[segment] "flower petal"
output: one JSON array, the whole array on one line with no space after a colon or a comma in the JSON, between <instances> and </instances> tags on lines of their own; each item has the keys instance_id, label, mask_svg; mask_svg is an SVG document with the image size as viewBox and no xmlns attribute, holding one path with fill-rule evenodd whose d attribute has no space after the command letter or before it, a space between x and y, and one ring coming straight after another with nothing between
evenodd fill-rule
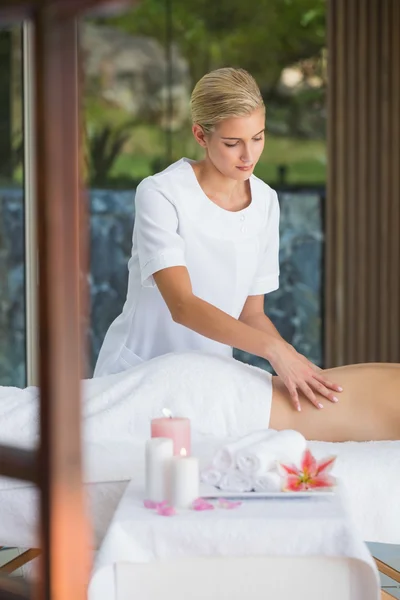
<instances>
[{"instance_id":1,"label":"flower petal","mask_svg":"<svg viewBox=\"0 0 400 600\"><path fill-rule=\"evenodd\" d=\"M292 465L280 463L279 462L277 466L279 472L281 476L292 475L297 476L301 475L299 470L296 466L292 464Z\"/></svg>"},{"instance_id":2,"label":"flower petal","mask_svg":"<svg viewBox=\"0 0 400 600\"><path fill-rule=\"evenodd\" d=\"M323 472L327 473L331 470L336 460L337 456L330 456L323 459L322 459L317 463L317 467L316 474L318 475L322 473Z\"/></svg>"},{"instance_id":3,"label":"flower petal","mask_svg":"<svg viewBox=\"0 0 400 600\"><path fill-rule=\"evenodd\" d=\"M176 511L174 507L170 506L163 505L159 505L156 510L157 514L161 515L162 516L172 516L176 515Z\"/></svg>"},{"instance_id":4,"label":"flower petal","mask_svg":"<svg viewBox=\"0 0 400 600\"><path fill-rule=\"evenodd\" d=\"M218 504L219 508L230 510L234 509L240 506L243 503L240 501L231 501L227 499L223 498L220 498Z\"/></svg>"},{"instance_id":5,"label":"flower petal","mask_svg":"<svg viewBox=\"0 0 400 600\"><path fill-rule=\"evenodd\" d=\"M326 488L333 487L336 483L336 479L332 476L328 474L323 474L312 478L309 482L309 487L312 488Z\"/></svg>"},{"instance_id":6,"label":"flower petal","mask_svg":"<svg viewBox=\"0 0 400 600\"><path fill-rule=\"evenodd\" d=\"M193 509L199 511L208 510L212 510L214 509L214 505L208 502L203 498L199 498L194 501L193 500L192 507Z\"/></svg>"},{"instance_id":7,"label":"flower petal","mask_svg":"<svg viewBox=\"0 0 400 600\"><path fill-rule=\"evenodd\" d=\"M311 452L307 447L303 454L303 456L301 462L301 469L306 476L309 475L313 475L316 473L317 463L316 459L314 457Z\"/></svg>"},{"instance_id":8,"label":"flower petal","mask_svg":"<svg viewBox=\"0 0 400 600\"><path fill-rule=\"evenodd\" d=\"M210 504L212 503L208 503L204 502L206 503L195 505L197 506L193 506L193 510L199 511L214 510L214 505Z\"/></svg>"},{"instance_id":9,"label":"flower petal","mask_svg":"<svg viewBox=\"0 0 400 600\"><path fill-rule=\"evenodd\" d=\"M300 477L291 475L290 475L283 481L282 490L282 491L286 492L287 491L293 491L297 492L300 491L304 491L307 489L305 484Z\"/></svg>"},{"instance_id":10,"label":"flower petal","mask_svg":"<svg viewBox=\"0 0 400 600\"><path fill-rule=\"evenodd\" d=\"M145 508L150 509L156 509L159 507L165 506L168 504L167 501L157 502L147 499L145 499L143 503Z\"/></svg>"}]
</instances>

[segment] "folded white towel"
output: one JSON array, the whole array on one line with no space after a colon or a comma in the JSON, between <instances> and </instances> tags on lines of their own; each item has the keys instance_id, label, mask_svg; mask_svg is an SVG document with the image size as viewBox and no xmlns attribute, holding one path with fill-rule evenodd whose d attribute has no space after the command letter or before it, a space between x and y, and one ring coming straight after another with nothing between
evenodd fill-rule
<instances>
[{"instance_id":1,"label":"folded white towel","mask_svg":"<svg viewBox=\"0 0 400 600\"><path fill-rule=\"evenodd\" d=\"M255 431L224 446L219 450L217 452L213 460L213 467L221 472L225 472L235 466L235 459L238 452L242 449L268 439L276 432L276 430L270 429L264 429Z\"/></svg>"},{"instance_id":2,"label":"folded white towel","mask_svg":"<svg viewBox=\"0 0 400 600\"><path fill-rule=\"evenodd\" d=\"M237 492L242 493L251 491L253 488L253 483L252 478L247 476L236 469L233 469L223 474L218 486L222 491Z\"/></svg>"},{"instance_id":3,"label":"folded white towel","mask_svg":"<svg viewBox=\"0 0 400 600\"><path fill-rule=\"evenodd\" d=\"M274 468L278 462L288 462L298 464L307 445L306 439L298 432L294 430L285 430L276 432L268 438L249 446L247 445L236 452L236 466L242 473L252 476L261 475Z\"/></svg>"},{"instance_id":4,"label":"folded white towel","mask_svg":"<svg viewBox=\"0 0 400 600\"><path fill-rule=\"evenodd\" d=\"M200 477L202 482L217 487L220 482L222 478L222 472L214 468L210 467L211 468L204 469L201 473Z\"/></svg>"},{"instance_id":5,"label":"folded white towel","mask_svg":"<svg viewBox=\"0 0 400 600\"><path fill-rule=\"evenodd\" d=\"M256 476L253 480L253 488L254 492L281 492L281 478L279 474L275 471L270 471L262 475Z\"/></svg>"}]
</instances>

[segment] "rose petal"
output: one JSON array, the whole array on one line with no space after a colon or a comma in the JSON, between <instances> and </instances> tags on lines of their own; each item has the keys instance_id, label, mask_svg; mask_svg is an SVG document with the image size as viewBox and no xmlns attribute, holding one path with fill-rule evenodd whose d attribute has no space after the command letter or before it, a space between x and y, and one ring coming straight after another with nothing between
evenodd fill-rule
<instances>
[{"instance_id":1,"label":"rose petal","mask_svg":"<svg viewBox=\"0 0 400 600\"><path fill-rule=\"evenodd\" d=\"M176 515L176 511L174 507L162 505L158 506L156 511L157 513L158 514L162 516L172 516Z\"/></svg>"}]
</instances>

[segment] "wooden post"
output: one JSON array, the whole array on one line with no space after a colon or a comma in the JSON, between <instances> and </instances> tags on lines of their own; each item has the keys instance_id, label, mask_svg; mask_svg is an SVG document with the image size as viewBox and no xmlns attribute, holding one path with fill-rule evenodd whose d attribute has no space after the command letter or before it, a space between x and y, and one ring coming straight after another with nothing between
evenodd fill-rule
<instances>
[{"instance_id":1,"label":"wooden post","mask_svg":"<svg viewBox=\"0 0 400 600\"><path fill-rule=\"evenodd\" d=\"M87 597L85 587L90 567L90 539L82 481L80 384L83 346L80 321L82 312L81 267L86 274L86 259L82 264L82 231L87 231L85 198L80 177L80 130L78 24L76 16L62 14L56 2L48 2L34 14L35 58L36 149L37 211L39 259L39 339L40 353L39 368L41 419L41 439L39 455L39 482L42 493L40 543L41 553L41 575L36 597L41 600L83 600Z\"/></svg>"}]
</instances>

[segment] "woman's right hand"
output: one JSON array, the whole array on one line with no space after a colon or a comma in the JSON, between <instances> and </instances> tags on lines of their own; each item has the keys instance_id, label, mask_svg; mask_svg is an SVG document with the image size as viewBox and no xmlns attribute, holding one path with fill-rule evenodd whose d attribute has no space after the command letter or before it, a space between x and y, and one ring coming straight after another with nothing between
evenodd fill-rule
<instances>
[{"instance_id":1,"label":"woman's right hand","mask_svg":"<svg viewBox=\"0 0 400 600\"><path fill-rule=\"evenodd\" d=\"M342 388L329 380L323 375L323 371L317 367L306 358L300 354L289 344L281 338L275 338L270 346L267 358L277 374L281 378L288 390L295 408L300 412L299 390L318 408L324 408L315 395L316 392L333 402L339 401L332 391L342 392Z\"/></svg>"}]
</instances>

